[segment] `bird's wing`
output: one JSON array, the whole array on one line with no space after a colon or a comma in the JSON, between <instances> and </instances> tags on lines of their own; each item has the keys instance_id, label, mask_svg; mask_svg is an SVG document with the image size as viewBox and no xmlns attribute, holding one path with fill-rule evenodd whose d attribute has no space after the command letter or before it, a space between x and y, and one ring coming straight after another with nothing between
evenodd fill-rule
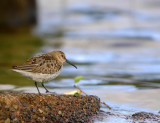
<instances>
[{"instance_id":1,"label":"bird's wing","mask_svg":"<svg viewBox=\"0 0 160 123\"><path fill-rule=\"evenodd\" d=\"M49 74L53 74L53 73L57 72L57 67L60 65L57 65L57 62L51 55L47 54L41 54L43 55L35 56L29 59L24 63L23 64L18 66L14 66L13 69L24 70L22 71L37 73Z\"/></svg>"}]
</instances>

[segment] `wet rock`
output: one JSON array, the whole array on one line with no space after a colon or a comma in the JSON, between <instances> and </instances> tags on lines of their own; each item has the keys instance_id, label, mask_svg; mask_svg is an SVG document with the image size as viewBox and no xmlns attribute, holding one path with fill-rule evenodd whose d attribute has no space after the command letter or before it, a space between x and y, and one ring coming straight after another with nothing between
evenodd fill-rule
<instances>
[{"instance_id":1,"label":"wet rock","mask_svg":"<svg viewBox=\"0 0 160 123\"><path fill-rule=\"evenodd\" d=\"M152 113L144 112L139 112L134 114L133 113L132 118L137 120L146 119L153 119L160 118L160 116L156 115Z\"/></svg>"},{"instance_id":2,"label":"wet rock","mask_svg":"<svg viewBox=\"0 0 160 123\"><path fill-rule=\"evenodd\" d=\"M106 112L102 110L101 110L96 114L98 115L95 115L93 119L94 119L95 122L112 122L112 119L114 123L115 119L117 119L117 121L131 123L160 123L160 115L152 114L154 113L144 112L138 112L134 114L130 115L125 114L121 113L114 112L112 111L108 111Z\"/></svg>"},{"instance_id":3,"label":"wet rock","mask_svg":"<svg viewBox=\"0 0 160 123\"><path fill-rule=\"evenodd\" d=\"M54 95L46 94L42 95L34 94L14 93L1 93L0 96L0 105L1 103L0 112L0 122L10 123L11 122L44 122L42 123L49 122L59 122L63 123L68 122L82 122L86 123L90 121L94 117L92 116L96 115L100 108L100 100L98 97L94 96L89 96L75 95L77 96L69 95Z\"/></svg>"},{"instance_id":4,"label":"wet rock","mask_svg":"<svg viewBox=\"0 0 160 123\"><path fill-rule=\"evenodd\" d=\"M134 114L131 116L131 120L132 118L135 122L139 121L137 122L160 122L160 115L152 114L154 113L143 112L139 112Z\"/></svg>"}]
</instances>

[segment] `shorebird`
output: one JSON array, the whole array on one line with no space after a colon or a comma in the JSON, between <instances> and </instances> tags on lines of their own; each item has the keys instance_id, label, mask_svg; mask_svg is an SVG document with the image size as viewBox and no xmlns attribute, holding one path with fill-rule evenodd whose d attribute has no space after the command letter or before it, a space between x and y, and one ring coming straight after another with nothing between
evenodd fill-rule
<instances>
[{"instance_id":1,"label":"shorebird","mask_svg":"<svg viewBox=\"0 0 160 123\"><path fill-rule=\"evenodd\" d=\"M65 54L61 51L53 51L48 53L35 56L32 57L22 64L17 66L13 66L13 71L15 71L28 78L31 80L35 81L35 85L37 89L39 94L41 94L37 85L37 82L41 82L42 87L43 86L47 93L49 92L47 88L44 86L44 82L47 82L52 80L57 77L60 73L63 66L63 63L66 62L71 65L75 67L77 70L77 67L68 60L66 59Z\"/></svg>"}]
</instances>

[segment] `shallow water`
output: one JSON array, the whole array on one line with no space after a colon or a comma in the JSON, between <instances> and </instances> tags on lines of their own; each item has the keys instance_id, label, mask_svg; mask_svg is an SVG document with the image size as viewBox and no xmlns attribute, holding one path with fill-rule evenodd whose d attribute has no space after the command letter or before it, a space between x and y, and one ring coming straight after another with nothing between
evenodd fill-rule
<instances>
[{"instance_id":1,"label":"shallow water","mask_svg":"<svg viewBox=\"0 0 160 123\"><path fill-rule=\"evenodd\" d=\"M146 111L156 113L160 110L159 98L160 88L160 29L160 14L159 16L160 8L160 2L156 0L146 0L131 2L129 0L125 0L126 2L120 0L118 3L125 3L123 4L117 4L117 0L108 0L106 5L105 1L101 0L101 2L91 1L88 0L84 2L68 0L67 2L55 0L53 5L51 0L47 0L48 2L41 0L39 0L39 23L34 32L44 38L45 45L41 48L37 54L47 52L54 50L61 50L65 52L68 59L77 65L78 69L76 69L66 64L65 65L59 77L45 84L51 91L55 91L59 93L62 93L74 90L73 86L74 82L73 78L80 75L84 76L84 80L80 81L78 84L85 93L99 96L102 100L112 107L114 112L125 114L132 114L139 111ZM7 88L12 90L30 92L37 92L36 87L19 87L8 85L3 85L3 88ZM129 122L122 118L111 118L108 122ZM109 110L103 106L102 109L106 111ZM44 88L40 90L44 93ZM59 34L60 32L60 36L56 36Z\"/></svg>"},{"instance_id":2,"label":"shallow water","mask_svg":"<svg viewBox=\"0 0 160 123\"><path fill-rule=\"evenodd\" d=\"M73 78L76 76L81 75L85 77L78 85L86 92L89 94L93 94L98 96L109 105L113 108L113 111L126 114L132 114L139 111L147 111L157 113L160 108L159 100L160 84L160 52L160 29L159 31L160 23L159 7L160 3L157 1L145 0L132 2L128 0L124 1L110 0L106 2L101 0L101 2L91 1L70 1L64 3L63 8L59 4L57 1L58 11L53 10L51 5L47 5L47 9L44 10L45 14L40 14L41 20L37 29L41 29L38 34L44 34L49 35L45 39L46 45L39 50L42 52L47 52L59 49L65 52L68 59L74 62L78 66L77 70L66 64L61 74L54 82L49 82L45 85L52 88L56 87L59 90L69 91L73 89ZM111 118L109 122L118 122L116 121L127 122L124 118ZM56 34L56 30L61 31L62 37L55 38L50 35ZM107 108L103 108L103 110L108 110ZM121 2L124 4L116 4ZM61 16L57 16L62 12ZM43 1L39 2L43 4Z\"/></svg>"}]
</instances>

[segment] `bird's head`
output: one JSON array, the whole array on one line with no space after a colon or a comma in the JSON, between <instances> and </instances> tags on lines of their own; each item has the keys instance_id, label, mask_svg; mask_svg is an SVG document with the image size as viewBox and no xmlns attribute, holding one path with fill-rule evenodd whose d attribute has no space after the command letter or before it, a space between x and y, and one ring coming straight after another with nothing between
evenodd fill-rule
<instances>
[{"instance_id":1,"label":"bird's head","mask_svg":"<svg viewBox=\"0 0 160 123\"><path fill-rule=\"evenodd\" d=\"M78 68L67 59L66 58L65 54L61 51L54 51L50 53L50 54L60 62L62 63L66 62L71 65L77 69Z\"/></svg>"}]
</instances>

